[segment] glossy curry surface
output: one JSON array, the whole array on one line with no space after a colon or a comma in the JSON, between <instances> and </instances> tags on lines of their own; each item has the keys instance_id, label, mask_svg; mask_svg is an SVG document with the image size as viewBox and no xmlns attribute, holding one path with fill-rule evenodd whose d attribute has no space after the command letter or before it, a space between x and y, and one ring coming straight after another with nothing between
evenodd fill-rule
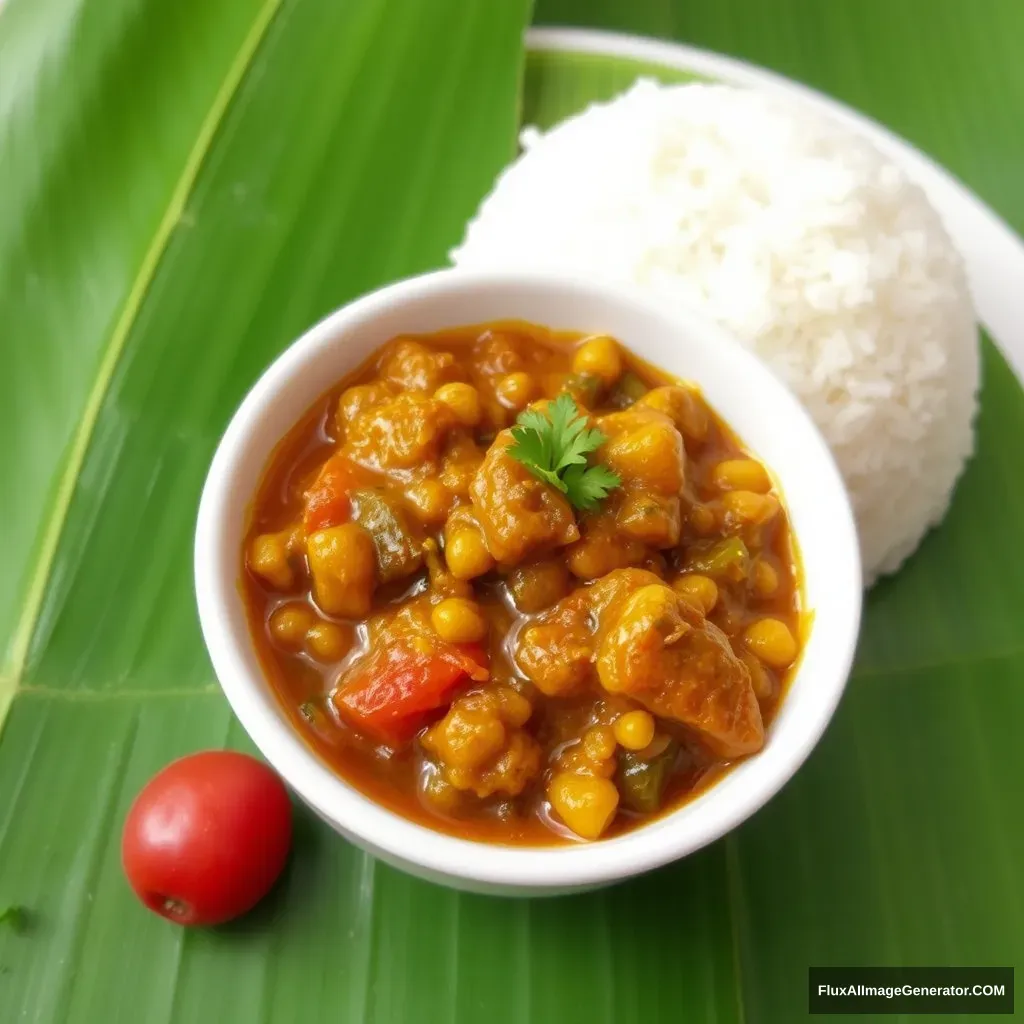
<instances>
[{"instance_id":1,"label":"glossy curry surface","mask_svg":"<svg viewBox=\"0 0 1024 1024\"><path fill-rule=\"evenodd\" d=\"M244 551L243 590L264 670L296 727L325 761L373 800L423 824L469 838L506 843L542 844L615 835L678 805L743 757L759 751L800 648L799 574L786 513L769 475L704 403L697 388L646 365L609 337L574 335L514 321L392 339L364 366L331 389L277 447L257 495ZM602 500L587 502L531 469L511 429L528 409L549 419L561 394L600 443L576 471L596 466L616 483Z\"/></svg>"}]
</instances>

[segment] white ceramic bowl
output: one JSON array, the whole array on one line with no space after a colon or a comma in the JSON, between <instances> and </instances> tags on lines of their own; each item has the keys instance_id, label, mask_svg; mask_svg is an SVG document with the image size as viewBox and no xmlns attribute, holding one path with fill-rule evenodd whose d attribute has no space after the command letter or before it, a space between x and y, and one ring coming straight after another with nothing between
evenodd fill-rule
<instances>
[{"instance_id":1,"label":"white ceramic bowl","mask_svg":"<svg viewBox=\"0 0 1024 1024\"><path fill-rule=\"evenodd\" d=\"M599 286L542 276L444 271L394 284L358 300L325 318L286 350L257 382L231 421L213 461L201 500L195 546L195 580L203 634L224 693L253 741L299 796L339 833L385 861L424 878L472 891L525 895L565 892L610 883L678 859L715 840L763 806L796 771L820 738L841 696L854 655L861 607L861 577L856 533L844 486L822 438L798 402L756 358L711 324ZM380 807L340 778L311 750L288 722L264 678L251 642L239 589L240 555L248 508L274 446L313 402L378 346L394 335L515 317L563 329L609 333L643 357L677 375L696 381L713 407L775 474L781 485L803 560L808 607L813 611L813 623L800 666L761 751L686 806L626 835L595 843L536 848L481 844L433 831Z\"/></svg>"}]
</instances>

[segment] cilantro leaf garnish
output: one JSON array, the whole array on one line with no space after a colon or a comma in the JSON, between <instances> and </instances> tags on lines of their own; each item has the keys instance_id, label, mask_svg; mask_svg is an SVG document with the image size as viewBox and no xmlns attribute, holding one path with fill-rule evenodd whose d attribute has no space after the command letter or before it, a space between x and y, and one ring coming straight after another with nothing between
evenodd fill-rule
<instances>
[{"instance_id":1,"label":"cilantro leaf garnish","mask_svg":"<svg viewBox=\"0 0 1024 1024\"><path fill-rule=\"evenodd\" d=\"M603 464L598 464L585 469L577 464L568 468L563 477L567 490L567 497L574 506L585 511L593 511L605 499L610 491L620 486L621 481L619 476Z\"/></svg>"},{"instance_id":2,"label":"cilantro leaf garnish","mask_svg":"<svg viewBox=\"0 0 1024 1024\"><path fill-rule=\"evenodd\" d=\"M620 476L603 464L588 464L588 456L608 440L600 430L590 427L571 396L564 393L548 405L546 414L532 408L522 412L511 432L514 442L508 453L523 465L536 477L560 490L577 509L593 511L610 492L621 484Z\"/></svg>"}]
</instances>

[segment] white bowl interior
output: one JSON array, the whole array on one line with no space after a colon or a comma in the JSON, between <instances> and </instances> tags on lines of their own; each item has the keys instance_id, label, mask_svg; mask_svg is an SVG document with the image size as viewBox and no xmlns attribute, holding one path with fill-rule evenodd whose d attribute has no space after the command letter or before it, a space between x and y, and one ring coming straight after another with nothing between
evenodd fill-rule
<instances>
[{"instance_id":1,"label":"white bowl interior","mask_svg":"<svg viewBox=\"0 0 1024 1024\"><path fill-rule=\"evenodd\" d=\"M256 384L230 423L213 462L202 499L196 537L195 574L202 628L217 675L238 717L262 752L300 796L337 830L379 856L421 876L471 889L524 893L566 890L603 883L666 863L711 842L762 806L793 774L819 739L840 697L852 662L860 622L861 582L856 533L845 489L825 444L798 402L757 359L710 323L663 310L630 295L577 282L540 277L444 271L393 285L353 303L316 325L285 352ZM699 384L710 403L779 480L803 560L807 606L815 616L800 665L763 749L691 803L629 834L597 843L538 849L477 844L427 829L381 808L334 774L295 733L268 687L252 646L238 584L247 510L274 446L312 403L392 335L509 318L525 319L558 328L609 333L650 362Z\"/></svg>"}]
</instances>

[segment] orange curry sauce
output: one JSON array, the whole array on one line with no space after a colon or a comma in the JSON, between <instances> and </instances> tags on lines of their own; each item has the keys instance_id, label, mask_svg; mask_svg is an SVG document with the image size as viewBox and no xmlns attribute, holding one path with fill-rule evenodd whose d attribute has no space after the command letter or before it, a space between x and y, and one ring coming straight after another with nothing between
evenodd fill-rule
<instances>
[{"instance_id":1,"label":"orange curry sauce","mask_svg":"<svg viewBox=\"0 0 1024 1024\"><path fill-rule=\"evenodd\" d=\"M800 579L787 516L768 475L691 386L641 361L609 338L588 338L521 322L500 322L393 339L326 393L276 447L255 499L244 547L242 587L261 664L296 729L333 770L378 803L428 827L488 842L539 845L618 834L683 803L762 745L800 647ZM566 392L607 438L589 460L613 468L622 482L592 511L581 511L508 454L509 430L527 405L545 413L548 401ZM340 696L386 678L397 663L395 651L409 651L413 687L424 672L431 680L431 695L363 719Z\"/></svg>"}]
</instances>

